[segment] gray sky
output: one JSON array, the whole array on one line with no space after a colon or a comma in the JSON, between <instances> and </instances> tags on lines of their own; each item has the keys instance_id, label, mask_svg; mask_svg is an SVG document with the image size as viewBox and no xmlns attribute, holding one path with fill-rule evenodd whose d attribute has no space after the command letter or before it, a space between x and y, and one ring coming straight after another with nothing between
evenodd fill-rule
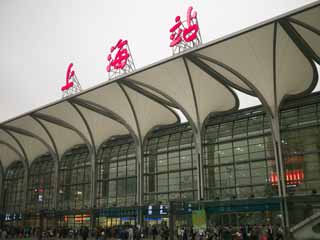
<instances>
[{"instance_id":1,"label":"gray sky","mask_svg":"<svg viewBox=\"0 0 320 240\"><path fill-rule=\"evenodd\" d=\"M184 20L188 6L192 5L197 12L202 38L204 43L215 39L312 2L312 0L209 0L198 1L176 0L126 0L109 1L95 0L0 0L0 79L1 83L0 94L0 122L52 102L61 98L60 88L65 82L65 74L69 62L74 62L74 69L83 88L86 89L107 80L106 63L106 57L110 47L116 43L119 38L127 39L137 68L153 63L171 55L171 50L169 46L169 30L174 24L174 17L180 15ZM247 97L241 94L240 98L242 106L249 106L258 102L251 97Z\"/></svg>"}]
</instances>

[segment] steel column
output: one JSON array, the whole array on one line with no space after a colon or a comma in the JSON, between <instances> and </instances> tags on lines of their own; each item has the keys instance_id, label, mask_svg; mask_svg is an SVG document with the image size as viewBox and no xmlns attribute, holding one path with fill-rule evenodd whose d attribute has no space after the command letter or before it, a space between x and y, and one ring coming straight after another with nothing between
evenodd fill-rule
<instances>
[{"instance_id":1,"label":"steel column","mask_svg":"<svg viewBox=\"0 0 320 240\"><path fill-rule=\"evenodd\" d=\"M280 129L279 116L279 112L277 111L271 119L271 128L273 144L274 151L275 157L276 169L278 177L278 194L280 199L281 207L282 218L281 218L283 226L285 227L285 231L287 234L290 226L288 211L287 201L285 172L283 159L281 142Z\"/></svg>"},{"instance_id":2,"label":"steel column","mask_svg":"<svg viewBox=\"0 0 320 240\"><path fill-rule=\"evenodd\" d=\"M58 205L59 191L59 163L60 165L59 160L57 160L54 166L54 178L55 176L54 182L54 186L53 191L54 189L53 196L53 209L56 210L58 209Z\"/></svg>"},{"instance_id":3,"label":"steel column","mask_svg":"<svg viewBox=\"0 0 320 240\"><path fill-rule=\"evenodd\" d=\"M143 165L144 167L143 160L144 162L143 155L144 157L143 151L143 147L140 141L136 145L136 155L137 167L136 171L137 179L137 194L136 199L138 207L138 215L137 217L138 223L141 227L143 223L143 206L144 200L143 202L144 196L144 188L143 173L144 172Z\"/></svg>"},{"instance_id":4,"label":"steel column","mask_svg":"<svg viewBox=\"0 0 320 240\"><path fill-rule=\"evenodd\" d=\"M28 187L29 175L29 167L27 167L25 166L23 185L23 189L24 189L23 193L22 210L26 210L27 204Z\"/></svg>"},{"instance_id":5,"label":"steel column","mask_svg":"<svg viewBox=\"0 0 320 240\"><path fill-rule=\"evenodd\" d=\"M90 206L88 206L92 209L96 208L96 174L96 153L92 150L90 158L91 164L91 187L90 192L91 196L90 201Z\"/></svg>"},{"instance_id":6,"label":"steel column","mask_svg":"<svg viewBox=\"0 0 320 240\"><path fill-rule=\"evenodd\" d=\"M200 201L204 199L204 181L203 164L202 137L200 133L201 131L200 132L199 128L197 132L194 131L195 147L197 158L197 170L198 174L197 183L197 200Z\"/></svg>"}]
</instances>

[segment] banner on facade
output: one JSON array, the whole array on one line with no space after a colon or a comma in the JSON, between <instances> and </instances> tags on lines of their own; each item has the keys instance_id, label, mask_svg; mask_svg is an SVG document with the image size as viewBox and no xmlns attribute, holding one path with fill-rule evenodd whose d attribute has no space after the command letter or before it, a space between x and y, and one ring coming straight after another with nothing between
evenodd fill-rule
<instances>
[{"instance_id":1,"label":"banner on facade","mask_svg":"<svg viewBox=\"0 0 320 240\"><path fill-rule=\"evenodd\" d=\"M206 213L204 209L200 209L202 210L196 210L192 211L192 218L193 228L196 230L205 230L206 228Z\"/></svg>"}]
</instances>

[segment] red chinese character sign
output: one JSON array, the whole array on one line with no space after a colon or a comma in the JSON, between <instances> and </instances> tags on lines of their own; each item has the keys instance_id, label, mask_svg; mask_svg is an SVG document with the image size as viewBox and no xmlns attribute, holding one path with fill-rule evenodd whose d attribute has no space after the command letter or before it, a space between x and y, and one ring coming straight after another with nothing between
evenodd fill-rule
<instances>
[{"instance_id":1,"label":"red chinese character sign","mask_svg":"<svg viewBox=\"0 0 320 240\"><path fill-rule=\"evenodd\" d=\"M108 73L109 77L109 79L112 79L123 74L125 74L131 72L135 70L135 66L133 60L127 40L124 40L120 39L117 43L116 45L111 47L110 52L107 56L108 65L107 65L106 69Z\"/></svg>"},{"instance_id":2,"label":"red chinese character sign","mask_svg":"<svg viewBox=\"0 0 320 240\"><path fill-rule=\"evenodd\" d=\"M65 85L61 87L62 94L62 98L64 98L70 95L72 95L76 93L81 92L82 89L80 84L76 76L74 71L72 70L73 66L73 63L70 63L67 69L66 76L66 81Z\"/></svg>"},{"instance_id":3,"label":"red chinese character sign","mask_svg":"<svg viewBox=\"0 0 320 240\"><path fill-rule=\"evenodd\" d=\"M170 28L170 47L172 48L173 54L176 54L181 52L199 45L202 43L197 17L197 12L193 11L193 7L191 6L190 6L187 11L187 15L186 20L182 21L180 16L175 17L175 24L174 26Z\"/></svg>"}]
</instances>

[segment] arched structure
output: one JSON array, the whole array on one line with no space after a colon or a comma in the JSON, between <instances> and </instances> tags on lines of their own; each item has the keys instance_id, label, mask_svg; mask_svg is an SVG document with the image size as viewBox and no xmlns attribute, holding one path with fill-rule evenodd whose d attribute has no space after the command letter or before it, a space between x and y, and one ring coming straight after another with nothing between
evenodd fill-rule
<instances>
[{"instance_id":1,"label":"arched structure","mask_svg":"<svg viewBox=\"0 0 320 240\"><path fill-rule=\"evenodd\" d=\"M29 172L29 177L27 195L27 204L26 210L29 212L35 212L45 210L52 210L54 207L55 175L54 174L55 164L54 160L50 154L46 154L38 157L33 161L30 167Z\"/></svg>"},{"instance_id":2,"label":"arched structure","mask_svg":"<svg viewBox=\"0 0 320 240\"><path fill-rule=\"evenodd\" d=\"M24 210L24 205L23 205L25 200L24 187L24 175L26 174L23 163L22 161L16 161L12 163L9 166L6 170L4 181L4 186L3 190L4 194L4 208L7 213L13 213L18 219L18 217Z\"/></svg>"},{"instance_id":3,"label":"arched structure","mask_svg":"<svg viewBox=\"0 0 320 240\"><path fill-rule=\"evenodd\" d=\"M97 208L103 208L121 206L136 206L137 204L136 200L137 190L137 173L136 169L137 163L134 140L129 136L115 136L105 141L99 148L97 160Z\"/></svg>"},{"instance_id":4,"label":"arched structure","mask_svg":"<svg viewBox=\"0 0 320 240\"><path fill-rule=\"evenodd\" d=\"M91 164L89 150L86 145L76 145L66 151L63 155L61 159L59 164L58 197L58 202L57 206L59 210L84 209L90 209L91 189Z\"/></svg>"},{"instance_id":5,"label":"arched structure","mask_svg":"<svg viewBox=\"0 0 320 240\"><path fill-rule=\"evenodd\" d=\"M211 165L207 161L212 139L220 139L220 130L215 138L209 136L208 131L214 131L216 125L212 119L219 115L236 111L239 106L239 100L235 90L257 97L261 102L271 122L270 130L276 162L276 173L279 179L278 192L281 200L284 225L288 227L287 195L282 144L280 134L280 110L284 101L307 95L313 90L318 80L315 62L319 63L320 43L320 8L319 1L302 8L228 36L187 51L72 96L35 110L0 124L0 158L4 170L18 159L24 163L24 185L26 190L31 164L38 156L49 153L55 163L54 177L64 181L54 182L54 207L60 206L64 209L89 208L93 214L97 206L114 204L127 205L131 196L124 200L119 196L123 193L119 186L126 186L124 192L128 195L128 178L136 178L136 198L134 203L142 208L145 202L151 201L152 192L160 201L159 184L151 183L163 173L152 168L161 168L160 156L162 150L170 161L181 163L181 149L185 144L184 139L188 139L188 149L192 158L190 172L192 176L192 188L182 190L182 175L188 170L178 171L180 189L171 191L182 199L185 192L191 193L193 200L202 201L204 197L211 196L205 194L206 184L204 170L209 176ZM72 188L72 180L63 177L74 166L79 167L79 171L91 170L83 175L86 180L81 183L82 188L75 187L71 192L81 195L89 194L90 198L82 197L78 204L75 199L74 204L56 203L60 193L64 194ZM175 109L181 110L189 123L188 136L184 138L184 133L170 133L156 137L158 129L175 128L180 121ZM122 157L128 158L136 159L135 174L122 176L120 165ZM133 141L129 143L104 142L114 136L123 136L129 134ZM167 160L167 169L163 174L169 179L176 174L173 164ZM107 185L117 188L115 199L103 194ZM109 167L116 162L117 176L112 180ZM174 198L170 194L170 181L165 186L168 201ZM232 130L235 135L240 128L235 121ZM80 161L74 159L76 155L82 156ZM109 153L110 149L117 151L116 158L113 152ZM102 173L106 167L110 173ZM122 148L126 148L127 153L122 153ZM233 138L232 145L238 144ZM215 142L220 150L220 143Z\"/></svg>"}]
</instances>

